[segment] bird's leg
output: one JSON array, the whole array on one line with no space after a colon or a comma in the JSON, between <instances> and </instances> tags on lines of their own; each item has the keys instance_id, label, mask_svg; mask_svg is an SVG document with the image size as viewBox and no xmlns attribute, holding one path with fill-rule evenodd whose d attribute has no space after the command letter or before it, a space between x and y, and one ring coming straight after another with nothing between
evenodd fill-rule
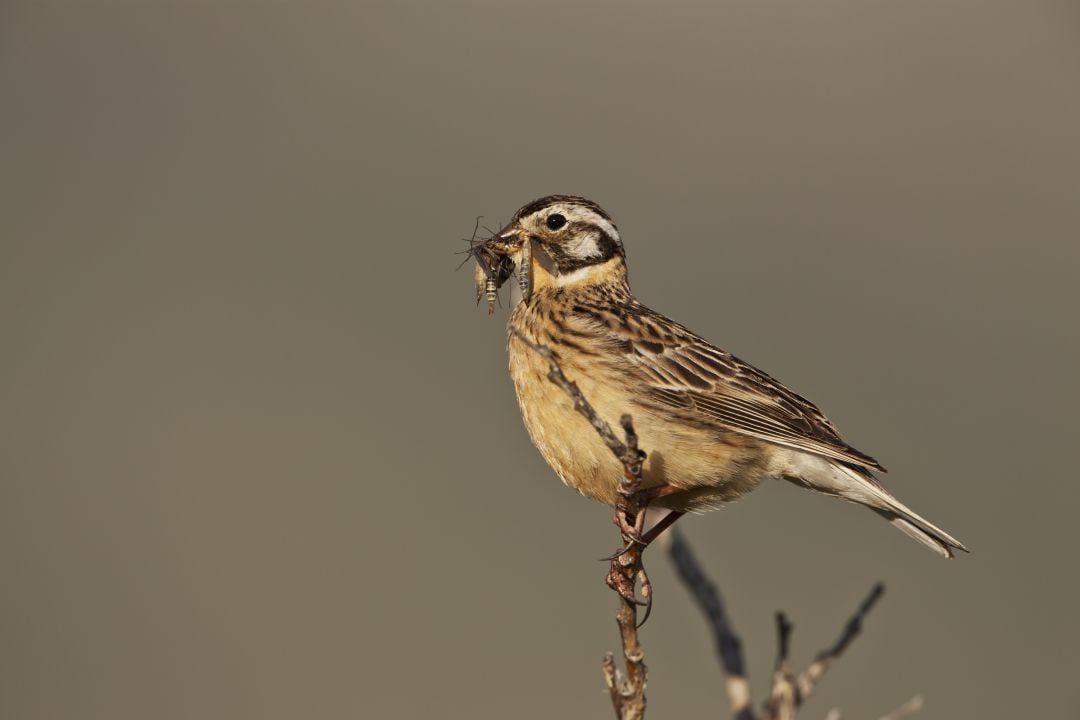
<instances>
[{"instance_id":1,"label":"bird's leg","mask_svg":"<svg viewBox=\"0 0 1080 720\"><path fill-rule=\"evenodd\" d=\"M681 490L668 484L637 491L628 495L623 503L617 504L612 521L620 530L626 545L612 556L602 559L606 561L613 559L625 553L634 545L646 547L667 528L685 513L681 511L673 511L666 515L652 528L646 533L644 529L646 511L650 503L656 499L670 495ZM632 513L632 508L637 508L637 513Z\"/></svg>"},{"instance_id":2,"label":"bird's leg","mask_svg":"<svg viewBox=\"0 0 1080 720\"><path fill-rule=\"evenodd\" d=\"M638 572L629 570L621 563L628 558L625 554L612 559L610 569L605 579L607 585L614 590L626 601L636 605L649 607L652 599L648 599L644 602L636 598L635 588ZM640 567L640 557L633 559L632 563Z\"/></svg>"},{"instance_id":3,"label":"bird's leg","mask_svg":"<svg viewBox=\"0 0 1080 720\"><path fill-rule=\"evenodd\" d=\"M686 513L679 511L672 511L655 524L648 532L643 534L639 543L631 542L611 559L611 565L606 580L607 585L618 593L625 601L645 608L639 627L645 623L650 615L653 602L652 586L643 562L643 552L646 546ZM640 583L643 600L638 600L635 591L636 583ZM639 514L644 515L644 509Z\"/></svg>"},{"instance_id":4,"label":"bird's leg","mask_svg":"<svg viewBox=\"0 0 1080 720\"><path fill-rule=\"evenodd\" d=\"M622 531L627 544L609 559L612 565L606 578L607 585L614 590L625 600L645 608L642 619L638 626L643 625L650 615L652 606L652 585L644 566L642 556L644 549L686 513L682 511L670 511L646 532L642 532L644 524L645 508L641 508L631 523L624 508L617 508L615 523ZM640 581L643 602L637 599L634 585Z\"/></svg>"},{"instance_id":5,"label":"bird's leg","mask_svg":"<svg viewBox=\"0 0 1080 720\"><path fill-rule=\"evenodd\" d=\"M613 521L618 528L626 545L609 559L611 564L606 580L608 585L620 595L631 617L636 616L634 605L644 605L645 611L641 624L649 617L652 605L652 586L643 564L642 554L647 544L684 513L673 512L663 518L649 534L645 532L646 511L652 500L679 491L668 484L646 489L641 489L643 465L647 455L638 448L638 440L630 415L623 415L620 420L627 442L617 450L612 446L622 463L624 472L619 482L618 495ZM644 602L636 599L635 587L639 581Z\"/></svg>"},{"instance_id":6,"label":"bird's leg","mask_svg":"<svg viewBox=\"0 0 1080 720\"><path fill-rule=\"evenodd\" d=\"M632 513L629 507L623 503L616 506L613 519L613 523L619 528L625 542L631 542L640 539L643 534L645 518L645 507L641 507L636 513Z\"/></svg>"},{"instance_id":7,"label":"bird's leg","mask_svg":"<svg viewBox=\"0 0 1080 720\"><path fill-rule=\"evenodd\" d=\"M672 510L661 519L641 537L640 544L644 547L648 546L666 530L685 514L685 511Z\"/></svg>"}]
</instances>

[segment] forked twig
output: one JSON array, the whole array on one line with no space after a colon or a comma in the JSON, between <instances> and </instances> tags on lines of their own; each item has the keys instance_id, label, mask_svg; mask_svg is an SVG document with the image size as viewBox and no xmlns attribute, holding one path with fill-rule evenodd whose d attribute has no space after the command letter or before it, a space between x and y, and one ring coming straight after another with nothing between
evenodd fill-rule
<instances>
[{"instance_id":1,"label":"forked twig","mask_svg":"<svg viewBox=\"0 0 1080 720\"><path fill-rule=\"evenodd\" d=\"M798 677L798 706L811 696L817 684L834 661L839 658L861 631L863 620L884 594L884 583L877 582L869 593L846 623L839 637L833 645L821 651L807 669Z\"/></svg>"},{"instance_id":2,"label":"forked twig","mask_svg":"<svg viewBox=\"0 0 1080 720\"><path fill-rule=\"evenodd\" d=\"M882 720L900 720L903 718L908 717L917 713L921 710L924 704L924 698L920 695L916 695L895 710L879 719Z\"/></svg>"},{"instance_id":3,"label":"forked twig","mask_svg":"<svg viewBox=\"0 0 1080 720\"><path fill-rule=\"evenodd\" d=\"M737 720L755 720L751 697L751 689L746 674L741 642L729 618L720 594L699 563L684 535L676 528L671 528L659 540L665 545L678 576L704 615L711 630L717 655L724 673L724 685L732 715ZM878 582L846 623L838 639L829 647L821 652L805 672L796 678L790 667L791 639L794 627L783 612L777 614L777 659L769 695L762 712L762 719L794 718L803 702L808 698L827 669L847 648L859 633L864 619L884 593L884 585ZM882 720L893 720L915 712L921 707L921 698L917 697ZM829 717L839 718L839 710L832 710Z\"/></svg>"},{"instance_id":4,"label":"forked twig","mask_svg":"<svg viewBox=\"0 0 1080 720\"><path fill-rule=\"evenodd\" d=\"M584 416L624 468L619 487L621 501L616 510L616 523L621 528L626 548L612 558L607 581L620 597L616 614L626 668L624 677L610 652L603 657L602 672L618 720L643 720L646 706L645 689L647 674L643 652L638 637L636 586L640 581L648 618L652 592L641 558L642 547L628 531L643 524L645 508L640 499L643 463L647 455L637 447L637 438L631 417L623 414L620 421L626 442L619 439L609 424L599 416L575 383L566 377L551 349L528 338L512 327L511 334L545 359L548 365L547 378L571 397L575 409ZM725 691L735 720L755 720L740 639L732 627L719 592L701 568L682 533L670 527L661 537L679 576L702 611L710 627L724 676ZM778 652L770 694L763 707L762 720L794 720L799 707L809 698L832 663L838 659L861 631L863 620L884 593L884 585L878 582L849 619L835 643L820 652L805 672L796 677L790 668L790 646L793 626L782 611L777 613ZM923 698L917 696L881 720L897 720L920 710ZM830 711L829 718L839 718L838 709Z\"/></svg>"},{"instance_id":5,"label":"forked twig","mask_svg":"<svg viewBox=\"0 0 1080 720\"><path fill-rule=\"evenodd\" d=\"M766 702L763 716L770 720L794 720L800 702L796 680L790 669L790 645L793 626L783 612L777 612L775 617L777 627L778 647L777 658L773 675L773 680L769 698Z\"/></svg>"}]
</instances>

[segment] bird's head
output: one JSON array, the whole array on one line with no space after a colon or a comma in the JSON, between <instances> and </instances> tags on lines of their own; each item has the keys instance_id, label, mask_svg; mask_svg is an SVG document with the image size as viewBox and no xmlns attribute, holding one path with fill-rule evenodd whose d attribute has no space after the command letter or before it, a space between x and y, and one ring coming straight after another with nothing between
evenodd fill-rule
<instances>
[{"instance_id":1,"label":"bird's head","mask_svg":"<svg viewBox=\"0 0 1080 720\"><path fill-rule=\"evenodd\" d=\"M623 247L617 228L609 215L595 203L582 197L559 195L551 195L534 201L519 209L505 227L474 249L474 255L498 276L504 259L508 259L517 273L528 273L528 287L530 291L543 288L625 281L626 274ZM497 281L500 285L507 277L498 277Z\"/></svg>"}]
</instances>

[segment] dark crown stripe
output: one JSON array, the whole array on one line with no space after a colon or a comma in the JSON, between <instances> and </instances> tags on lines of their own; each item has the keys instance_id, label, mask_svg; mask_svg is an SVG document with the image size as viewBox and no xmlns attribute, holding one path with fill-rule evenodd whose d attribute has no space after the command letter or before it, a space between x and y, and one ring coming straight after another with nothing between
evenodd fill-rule
<instances>
[{"instance_id":1,"label":"dark crown stripe","mask_svg":"<svg viewBox=\"0 0 1080 720\"><path fill-rule=\"evenodd\" d=\"M569 203L586 207L595 212L602 217L610 222L613 222L611 217L598 205L594 202L583 197L567 195L551 195L536 200L524 206L516 213L515 218L518 219L526 217L555 204L562 203Z\"/></svg>"}]
</instances>

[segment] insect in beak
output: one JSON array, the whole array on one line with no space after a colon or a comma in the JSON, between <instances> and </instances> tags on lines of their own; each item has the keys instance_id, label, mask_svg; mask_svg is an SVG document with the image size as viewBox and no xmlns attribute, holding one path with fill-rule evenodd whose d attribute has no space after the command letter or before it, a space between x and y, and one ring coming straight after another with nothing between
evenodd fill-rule
<instances>
[{"instance_id":1,"label":"insect in beak","mask_svg":"<svg viewBox=\"0 0 1080 720\"><path fill-rule=\"evenodd\" d=\"M497 236L475 246L471 251L477 263L474 273L477 305L486 296L489 315L493 314L498 295L498 290L514 273L514 264L503 248L493 247L493 241L499 240ZM500 240L497 245L505 245Z\"/></svg>"},{"instance_id":2,"label":"insect in beak","mask_svg":"<svg viewBox=\"0 0 1080 720\"><path fill-rule=\"evenodd\" d=\"M526 239L523 244L521 253L521 257L517 267L517 278L523 301L528 301L530 297L531 287L531 273L532 269L531 256L532 254L531 249L532 243L531 239Z\"/></svg>"}]
</instances>

